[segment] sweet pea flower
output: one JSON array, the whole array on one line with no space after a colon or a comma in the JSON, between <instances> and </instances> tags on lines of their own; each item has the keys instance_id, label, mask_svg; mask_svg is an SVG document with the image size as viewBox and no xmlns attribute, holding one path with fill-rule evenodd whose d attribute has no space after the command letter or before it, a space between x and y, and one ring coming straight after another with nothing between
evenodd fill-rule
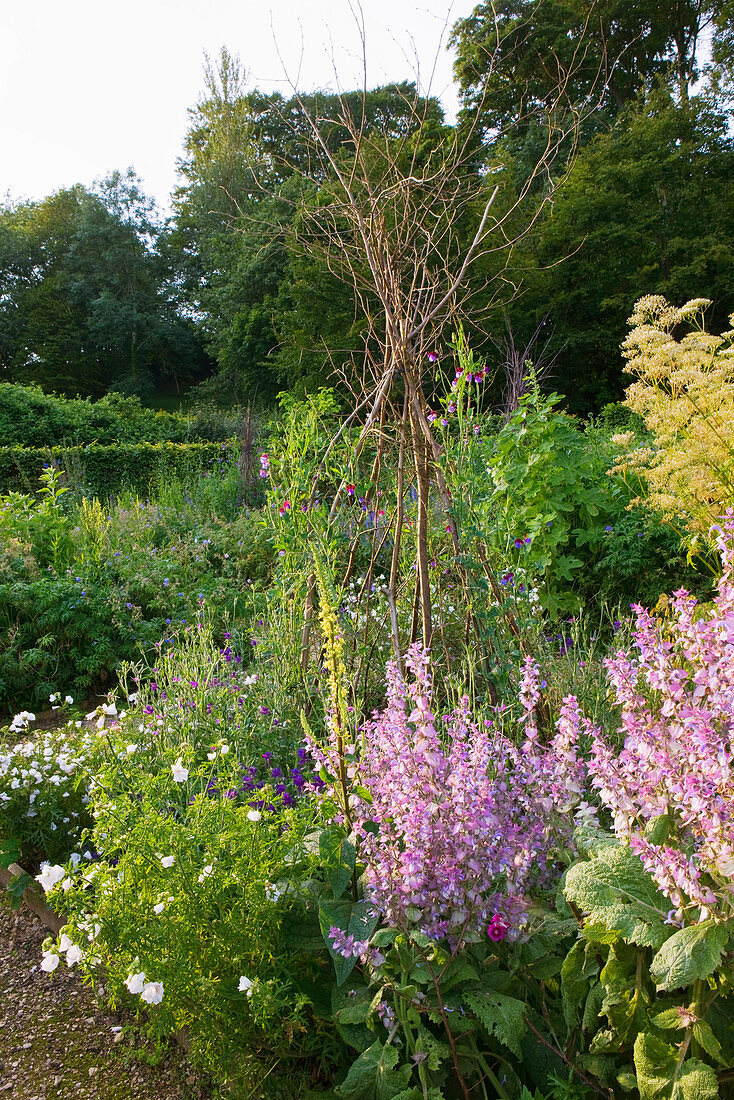
<instances>
[{"instance_id":1,"label":"sweet pea flower","mask_svg":"<svg viewBox=\"0 0 734 1100\"><path fill-rule=\"evenodd\" d=\"M254 983L250 979L245 976L239 976L238 992L244 992L247 997L251 997Z\"/></svg>"},{"instance_id":2,"label":"sweet pea flower","mask_svg":"<svg viewBox=\"0 0 734 1100\"><path fill-rule=\"evenodd\" d=\"M40 967L41 970L48 973L52 972L59 966L60 958L58 954L51 952L44 952Z\"/></svg>"},{"instance_id":3,"label":"sweet pea flower","mask_svg":"<svg viewBox=\"0 0 734 1100\"><path fill-rule=\"evenodd\" d=\"M140 995L143 1001L149 1004L158 1004L162 1002L164 991L163 983L159 982L147 982L143 988Z\"/></svg>"},{"instance_id":4,"label":"sweet pea flower","mask_svg":"<svg viewBox=\"0 0 734 1100\"><path fill-rule=\"evenodd\" d=\"M189 771L182 764L182 759L180 756L177 761L171 766L171 769L174 781L178 783L183 783L189 778Z\"/></svg>"},{"instance_id":5,"label":"sweet pea flower","mask_svg":"<svg viewBox=\"0 0 734 1100\"><path fill-rule=\"evenodd\" d=\"M66 954L67 967L71 967L77 964L84 956L83 950L77 945L71 945L67 951Z\"/></svg>"},{"instance_id":6,"label":"sweet pea flower","mask_svg":"<svg viewBox=\"0 0 734 1100\"><path fill-rule=\"evenodd\" d=\"M124 984L125 984L131 994L141 994L146 984L146 976L144 972L139 972L139 973L129 975Z\"/></svg>"},{"instance_id":7,"label":"sweet pea flower","mask_svg":"<svg viewBox=\"0 0 734 1100\"><path fill-rule=\"evenodd\" d=\"M41 872L36 876L36 880L40 883L46 893L50 892L66 875L66 869L59 865L52 865L46 862L41 865Z\"/></svg>"}]
</instances>

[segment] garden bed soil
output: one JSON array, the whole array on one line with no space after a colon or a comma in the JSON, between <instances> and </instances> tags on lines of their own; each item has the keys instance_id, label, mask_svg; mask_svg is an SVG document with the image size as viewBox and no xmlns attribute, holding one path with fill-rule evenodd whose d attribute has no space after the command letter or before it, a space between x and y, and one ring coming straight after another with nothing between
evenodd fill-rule
<instances>
[{"instance_id":1,"label":"garden bed soil","mask_svg":"<svg viewBox=\"0 0 734 1100\"><path fill-rule=\"evenodd\" d=\"M182 1050L174 1044L157 1059L133 1017L121 1012L111 1013L90 987L83 984L77 971L62 965L50 976L39 969L42 944L49 932L37 915L25 906L13 913L4 897L0 897L0 1100L101 1100L207 1100L211 1093L191 1069Z\"/></svg>"}]
</instances>

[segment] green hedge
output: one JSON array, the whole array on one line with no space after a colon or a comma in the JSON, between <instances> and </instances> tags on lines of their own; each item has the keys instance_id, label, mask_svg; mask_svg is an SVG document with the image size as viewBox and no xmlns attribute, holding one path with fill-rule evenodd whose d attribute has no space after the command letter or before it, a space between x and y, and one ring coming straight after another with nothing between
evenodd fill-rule
<instances>
[{"instance_id":1,"label":"green hedge","mask_svg":"<svg viewBox=\"0 0 734 1100\"><path fill-rule=\"evenodd\" d=\"M126 489L145 495L165 477L176 476L182 479L228 464L238 457L235 443L183 443L161 442L131 444L36 447L0 446L0 491L16 490L30 493L39 488L42 470L52 463L64 472L66 484L78 492L103 499Z\"/></svg>"},{"instance_id":2,"label":"green hedge","mask_svg":"<svg viewBox=\"0 0 734 1100\"><path fill-rule=\"evenodd\" d=\"M0 382L0 439L5 446L15 445L29 447L64 446L99 443L207 442L223 441L233 434L231 419L200 408L194 415L156 411L144 407L138 398L112 392L96 401L45 393L40 387Z\"/></svg>"}]
</instances>

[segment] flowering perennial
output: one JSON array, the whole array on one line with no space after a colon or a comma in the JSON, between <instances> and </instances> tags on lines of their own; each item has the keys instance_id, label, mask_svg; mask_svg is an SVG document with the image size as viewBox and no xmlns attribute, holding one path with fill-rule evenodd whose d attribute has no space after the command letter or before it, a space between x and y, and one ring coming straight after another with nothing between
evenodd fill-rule
<instances>
[{"instance_id":1,"label":"flowering perennial","mask_svg":"<svg viewBox=\"0 0 734 1100\"><path fill-rule=\"evenodd\" d=\"M570 842L570 815L557 814L556 790L564 788L563 810L570 808L569 788L564 777L568 760L552 744L542 751L522 752L489 725L478 726L468 714L468 700L445 720L445 730L439 736L431 706L432 692L427 653L414 644L405 659L414 681L407 686L394 664L388 665L388 700L386 710L367 724L359 777L373 800L361 804L362 845L367 865L365 877L367 895L394 926L415 927L434 938L475 939L489 934L492 939L518 939L528 916L528 889L550 870L557 841ZM570 745L570 733L565 727L558 742Z\"/></svg>"},{"instance_id":2,"label":"flowering perennial","mask_svg":"<svg viewBox=\"0 0 734 1100\"><path fill-rule=\"evenodd\" d=\"M717 539L724 569L712 607L700 613L695 599L682 589L673 596L671 620L663 622L636 605L637 628L633 636L638 654L635 658L621 652L605 663L621 710L620 732L625 737L623 749L617 754L599 731L593 738L590 768L593 784L612 815L616 834L629 841L660 889L672 901L680 921L685 910L696 919L731 917L733 909L734 847L734 753L731 740L734 723L734 515L730 510ZM657 817L669 836L644 837L643 830Z\"/></svg>"}]
</instances>

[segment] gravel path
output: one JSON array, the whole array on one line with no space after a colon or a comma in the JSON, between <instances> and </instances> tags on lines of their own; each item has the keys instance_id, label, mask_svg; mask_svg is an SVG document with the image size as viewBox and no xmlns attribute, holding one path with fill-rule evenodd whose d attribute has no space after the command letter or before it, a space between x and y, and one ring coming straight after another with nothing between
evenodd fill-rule
<instances>
[{"instance_id":1,"label":"gravel path","mask_svg":"<svg viewBox=\"0 0 734 1100\"><path fill-rule=\"evenodd\" d=\"M182 1051L174 1045L158 1065L149 1065L142 1059L150 1049L132 1019L121 1014L111 1015L89 987L83 985L76 971L60 966L52 976L40 971L41 945L49 931L25 907L12 913L5 898L0 896L0 1100L104 1100L204 1100L211 1095L193 1073Z\"/></svg>"}]
</instances>

